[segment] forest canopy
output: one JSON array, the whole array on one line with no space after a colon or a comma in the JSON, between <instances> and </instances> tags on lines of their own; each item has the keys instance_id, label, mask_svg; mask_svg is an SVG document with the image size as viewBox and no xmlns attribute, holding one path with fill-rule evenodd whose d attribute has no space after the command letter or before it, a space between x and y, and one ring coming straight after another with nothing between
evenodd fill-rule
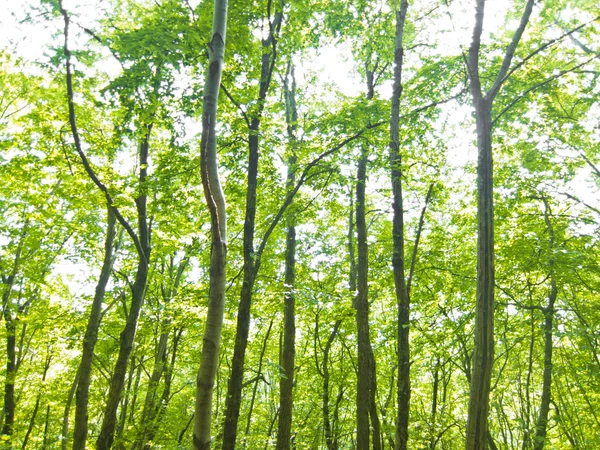
<instances>
[{"instance_id":1,"label":"forest canopy","mask_svg":"<svg viewBox=\"0 0 600 450\"><path fill-rule=\"evenodd\" d=\"M596 0L242 0L32 0L5 4L0 29L0 290L2 296L0 370L3 389L0 448L63 449L376 449L523 450L600 448L600 11Z\"/></svg>"}]
</instances>

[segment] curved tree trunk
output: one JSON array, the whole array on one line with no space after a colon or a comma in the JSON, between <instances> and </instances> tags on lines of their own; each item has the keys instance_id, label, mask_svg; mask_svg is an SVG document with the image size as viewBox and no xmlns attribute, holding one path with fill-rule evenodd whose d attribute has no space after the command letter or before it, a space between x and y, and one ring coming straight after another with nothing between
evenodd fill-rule
<instances>
[{"instance_id":1,"label":"curved tree trunk","mask_svg":"<svg viewBox=\"0 0 600 450\"><path fill-rule=\"evenodd\" d=\"M204 193L211 217L211 244L209 298L202 350L202 357L196 381L196 394L193 433L193 449L198 450L210 449L211 444L212 397L217 369L223 319L226 288L227 220L225 199L218 174L217 147L215 127L217 115L218 96L224 60L228 5L227 0L214 0L214 11L211 40L209 47L209 63L206 74L203 103L201 149L201 174Z\"/></svg>"}]
</instances>

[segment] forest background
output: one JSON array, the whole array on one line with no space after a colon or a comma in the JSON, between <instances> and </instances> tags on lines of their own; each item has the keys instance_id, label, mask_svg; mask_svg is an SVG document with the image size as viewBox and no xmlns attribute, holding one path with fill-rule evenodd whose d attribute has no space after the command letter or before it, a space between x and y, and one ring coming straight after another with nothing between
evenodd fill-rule
<instances>
[{"instance_id":1,"label":"forest background","mask_svg":"<svg viewBox=\"0 0 600 450\"><path fill-rule=\"evenodd\" d=\"M147 449L151 448L406 449L594 449L600 447L600 274L598 264L600 225L600 48L599 7L594 0L447 0L383 1L299 0L223 2L159 0L44 1L19 4L6 1L0 25L0 269L2 301L0 361L4 390L0 437L1 448Z\"/></svg>"}]
</instances>

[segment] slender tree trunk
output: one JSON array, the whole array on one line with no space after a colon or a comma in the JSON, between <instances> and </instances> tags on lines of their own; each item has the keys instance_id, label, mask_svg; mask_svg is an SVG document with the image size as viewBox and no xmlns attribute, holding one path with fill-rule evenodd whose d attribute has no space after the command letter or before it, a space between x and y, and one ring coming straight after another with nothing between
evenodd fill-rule
<instances>
[{"instance_id":1,"label":"slender tree trunk","mask_svg":"<svg viewBox=\"0 0 600 450\"><path fill-rule=\"evenodd\" d=\"M144 401L142 413L139 421L140 425L140 432L131 449L138 449L143 447L154 435L159 424L157 422L157 413L167 405L162 403L163 399L159 396L158 389L161 378L165 375L165 384L167 381L168 359L168 345L171 328L171 318L164 318L160 324L160 334L156 345L154 365L149 381ZM161 285L162 299L164 308L168 306L177 293L181 279L189 260L187 254L177 267L174 266L174 258L172 256L165 274L164 263L161 271L164 278L168 274L169 286ZM174 342L174 351L176 350L176 346Z\"/></svg>"},{"instance_id":2,"label":"slender tree trunk","mask_svg":"<svg viewBox=\"0 0 600 450\"><path fill-rule=\"evenodd\" d=\"M103 303L106 289L114 261L113 251L116 234L116 218L111 207L107 207L107 228L104 249L104 258L89 316L84 338L82 354L77 374L76 404L73 446L73 450L84 450L86 445L88 426L88 402L94 350L98 337Z\"/></svg>"},{"instance_id":3,"label":"slender tree trunk","mask_svg":"<svg viewBox=\"0 0 600 450\"><path fill-rule=\"evenodd\" d=\"M410 301L406 284L405 263L405 251L401 156L399 146L399 122L400 100L402 93L402 75L404 52L404 31L408 5L408 0L402 0L399 8L396 12L396 25L394 59L393 88L391 103L390 130L390 159L392 190L393 217L392 222L393 249L392 262L393 267L395 292L397 303L398 376L396 430L396 437L395 442L397 450L406 450L408 443L408 433L410 390L410 364L409 339Z\"/></svg>"},{"instance_id":4,"label":"slender tree trunk","mask_svg":"<svg viewBox=\"0 0 600 450\"><path fill-rule=\"evenodd\" d=\"M76 389L78 384L79 375L77 371L74 379L68 394L63 414L63 419L61 437L61 450L67 450L68 443L69 425L70 412L72 403L75 396Z\"/></svg>"},{"instance_id":5,"label":"slender tree trunk","mask_svg":"<svg viewBox=\"0 0 600 450\"><path fill-rule=\"evenodd\" d=\"M335 323L333 328L329 335L327 342L323 351L322 369L320 373L323 378L322 405L325 440L328 450L337 450L337 438L334 430L335 426L335 420L332 428L332 425L330 417L329 385L330 381L329 366L329 354L334 340L341 324L341 319L338 319ZM314 332L318 333L318 329ZM318 315L316 319L318 322Z\"/></svg>"},{"instance_id":6,"label":"slender tree trunk","mask_svg":"<svg viewBox=\"0 0 600 450\"><path fill-rule=\"evenodd\" d=\"M31 433L35 424L35 420L38 412L42 394L43 390L40 390L37 395L35 404L32 413L27 431L23 440L22 447L23 450L27 449L27 444ZM48 348L48 354L44 366L43 374L42 379L42 386L45 382L50 365L52 358L52 352L50 348Z\"/></svg>"},{"instance_id":7,"label":"slender tree trunk","mask_svg":"<svg viewBox=\"0 0 600 450\"><path fill-rule=\"evenodd\" d=\"M49 403L46 409L46 413L44 427L44 432L43 436L42 449L44 450L48 448L49 425L49 420L51 407Z\"/></svg>"},{"instance_id":8,"label":"slender tree trunk","mask_svg":"<svg viewBox=\"0 0 600 450\"><path fill-rule=\"evenodd\" d=\"M10 437L7 443L5 440L7 445L10 445L10 438L13 432L15 409L15 388L16 366L16 319L12 317L13 313L11 307L5 307L4 313L6 333L6 370L4 388L4 423L0 434Z\"/></svg>"},{"instance_id":9,"label":"slender tree trunk","mask_svg":"<svg viewBox=\"0 0 600 450\"><path fill-rule=\"evenodd\" d=\"M179 342L184 328L182 328L174 332L173 345L170 361L165 370L165 375L164 388L158 404L155 406L155 410L152 421L152 425L147 429L146 440L144 447L145 450L151 450L152 448L151 443L154 439L158 431L166 410L171 398L171 394L172 376L175 365Z\"/></svg>"},{"instance_id":10,"label":"slender tree trunk","mask_svg":"<svg viewBox=\"0 0 600 450\"><path fill-rule=\"evenodd\" d=\"M509 71L514 54L530 17L535 0L527 0L520 23L506 51L503 61L491 88L484 95L479 74L479 55L484 16L485 0L477 0L473 36L468 55L467 66L470 82L470 90L476 118L478 156L477 179L478 202L477 207L478 229L477 278L474 344L469 405L466 432L466 450L485 450L487 446L489 398L491 386L491 374L494 357L494 219L493 196L492 131L492 119L491 114L494 99L505 81L510 75Z\"/></svg>"},{"instance_id":11,"label":"slender tree trunk","mask_svg":"<svg viewBox=\"0 0 600 450\"><path fill-rule=\"evenodd\" d=\"M136 198L136 203L138 219L138 234L141 247L143 253L138 255L138 262L136 275L132 290L132 297L131 304L125 327L120 335L119 352L111 380L102 423L100 433L96 443L97 450L107 450L111 448L113 442L117 416L117 409L123 390L127 370L127 366L133 347L140 313L145 295L149 267L150 251L150 245L147 215L147 200L145 184L147 176L149 141L152 125L146 125L146 133L140 146L139 155L140 162L139 183L142 194Z\"/></svg>"},{"instance_id":12,"label":"slender tree trunk","mask_svg":"<svg viewBox=\"0 0 600 450\"><path fill-rule=\"evenodd\" d=\"M209 63L206 74L203 103L201 149L201 174L204 193L211 217L211 244L209 298L205 329L203 338L202 355L196 383L196 394L193 433L193 449L198 450L208 450L211 445L212 397L218 362L226 289L227 220L225 199L219 178L217 154L217 145L215 127L217 116L217 103L225 52L228 0L214 0L213 21L209 51Z\"/></svg>"},{"instance_id":13,"label":"slender tree trunk","mask_svg":"<svg viewBox=\"0 0 600 450\"><path fill-rule=\"evenodd\" d=\"M371 350L369 332L368 273L368 255L367 234L365 216L365 197L366 171L368 159L368 151L366 145L361 148L361 155L358 165L356 192L356 221L358 254L357 275L357 291L354 303L356 314L358 349L358 360L356 406L356 441L358 450L370 450L370 427L369 416L370 402L365 399L370 399L371 385L371 372L370 368L371 356Z\"/></svg>"},{"instance_id":14,"label":"slender tree trunk","mask_svg":"<svg viewBox=\"0 0 600 450\"><path fill-rule=\"evenodd\" d=\"M251 398L249 408L245 431L245 435L249 436L252 420L252 415L254 408L255 403L258 390L258 382L265 380L262 370L264 358L266 352L267 346L272 328L273 320L271 320L262 343L257 370L256 369L257 376L252 380L244 384L251 384L253 385ZM244 448L246 448L246 443L244 439Z\"/></svg>"},{"instance_id":15,"label":"slender tree trunk","mask_svg":"<svg viewBox=\"0 0 600 450\"><path fill-rule=\"evenodd\" d=\"M250 118L248 139L249 147L248 174L244 228L243 235L243 250L244 256L243 279L237 318L237 324L231 373L228 385L225 416L223 430L223 450L234 450L236 442L242 395L245 354L248 342L250 319L250 312L254 283L260 267L260 256L255 253L254 245L259 146L259 133L262 115L273 71L276 54L276 35L279 31L283 15L282 11L277 11L274 16L273 21L268 17L270 33L267 39L262 41L263 51L261 61L261 77L259 85L259 93L257 101L258 108L254 116Z\"/></svg>"},{"instance_id":16,"label":"slender tree trunk","mask_svg":"<svg viewBox=\"0 0 600 450\"><path fill-rule=\"evenodd\" d=\"M555 261L553 256L554 252L554 230L550 218L549 206L547 200L543 198L545 208L544 213L545 222L548 228L549 241L548 250L550 257L549 262L550 272L549 276L551 289L548 299L548 303L544 311L545 318L544 325L544 363L542 393L540 404L539 414L536 422L536 426L534 450L543 450L546 440L548 417L551 399L552 364L553 344L553 329L554 307L558 292L556 281L554 275L554 267Z\"/></svg>"},{"instance_id":17,"label":"slender tree trunk","mask_svg":"<svg viewBox=\"0 0 600 450\"><path fill-rule=\"evenodd\" d=\"M288 225L286 239L284 288L284 327L280 377L279 417L276 449L281 450L290 450L290 445L292 418L295 354L295 337L296 333L295 316L295 266L296 238L295 219L291 214L288 218ZM288 137L288 143L290 154L287 163L287 180L286 185L288 193L294 188L295 182L296 160L295 152L297 123L298 119L295 95L296 88L295 84L293 66L290 65L288 72L292 80L291 90L286 78L284 82L284 92L286 107L286 117Z\"/></svg>"}]
</instances>

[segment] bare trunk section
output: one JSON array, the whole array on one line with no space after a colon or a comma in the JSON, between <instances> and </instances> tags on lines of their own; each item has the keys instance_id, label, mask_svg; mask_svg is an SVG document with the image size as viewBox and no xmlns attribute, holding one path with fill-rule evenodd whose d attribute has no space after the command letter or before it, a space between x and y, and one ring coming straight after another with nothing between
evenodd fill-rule
<instances>
[{"instance_id":1,"label":"bare trunk section","mask_svg":"<svg viewBox=\"0 0 600 450\"><path fill-rule=\"evenodd\" d=\"M16 319L12 317L12 309L7 307L4 314L6 333L6 371L4 387L4 423L0 434L8 436L9 440L4 442L10 446L10 437L13 433L15 409L15 388L16 366Z\"/></svg>"},{"instance_id":2,"label":"bare trunk section","mask_svg":"<svg viewBox=\"0 0 600 450\"><path fill-rule=\"evenodd\" d=\"M244 256L243 279L238 312L236 334L230 379L229 378L223 434L223 450L234 450L236 443L242 393L245 356L248 340L250 320L250 312L254 283L260 267L260 252L255 252L254 246L257 186L259 151L259 133L262 115L276 59L276 40L283 17L282 11L277 11L271 19L271 1L269 0L268 7L269 36L262 43L261 74L256 114L248 120L249 130L248 142L249 146L248 174L244 228L243 235L243 250Z\"/></svg>"},{"instance_id":3,"label":"bare trunk section","mask_svg":"<svg viewBox=\"0 0 600 450\"><path fill-rule=\"evenodd\" d=\"M219 177L217 155L217 145L215 127L217 115L218 96L224 59L226 37L228 0L214 0L214 10L211 39L209 47L209 63L206 74L203 103L201 149L201 174L204 193L211 217L211 247L209 297L201 360L196 382L196 394L193 433L193 449L198 450L208 450L211 446L212 396L217 370L226 291L227 219L225 199Z\"/></svg>"},{"instance_id":4,"label":"bare trunk section","mask_svg":"<svg viewBox=\"0 0 600 450\"><path fill-rule=\"evenodd\" d=\"M550 218L551 214L547 200L543 197L544 207L544 218L548 228L549 242L548 246L549 260L548 264L550 268L549 278L550 280L550 292L547 305L543 310L545 316L544 327L544 363L542 393L539 412L535 427L534 450L543 450L546 443L546 439L549 411L551 399L552 366L553 344L553 329L554 307L558 292L554 272L555 261L553 256L554 252L554 230Z\"/></svg>"},{"instance_id":5,"label":"bare trunk section","mask_svg":"<svg viewBox=\"0 0 600 450\"><path fill-rule=\"evenodd\" d=\"M89 316L84 338L82 355L77 373L76 403L73 444L73 450L84 450L86 446L88 423L88 401L94 350L98 337L103 303L106 289L114 262L113 252L116 234L116 218L111 207L107 207L107 228L104 249L104 258Z\"/></svg>"},{"instance_id":6,"label":"bare trunk section","mask_svg":"<svg viewBox=\"0 0 600 450\"><path fill-rule=\"evenodd\" d=\"M149 140L153 125L147 125L145 135L139 149L140 168L139 173L139 186L140 194L135 201L137 209L138 223L138 236L143 253L139 255L135 280L131 290L132 297L129 312L125 326L120 335L119 352L110 383L109 391L104 412L104 416L99 436L96 442L97 450L107 450L111 448L114 438L118 406L123 390L128 363L134 344L138 321L145 295L148 275L150 255L150 240L147 216L147 200L145 183L147 175Z\"/></svg>"},{"instance_id":7,"label":"bare trunk section","mask_svg":"<svg viewBox=\"0 0 600 450\"><path fill-rule=\"evenodd\" d=\"M322 369L319 372L323 379L323 384L322 405L324 429L326 443L328 450L337 450L338 448L337 436L332 428L335 428L335 414L333 422L334 427L332 427L332 422L330 418L329 383L330 383L329 364L329 354L334 340L341 324L341 319L338 319L335 323L333 328L329 335L328 340L323 351ZM314 332L318 334L318 315L317 318L317 330Z\"/></svg>"},{"instance_id":8,"label":"bare trunk section","mask_svg":"<svg viewBox=\"0 0 600 450\"><path fill-rule=\"evenodd\" d=\"M356 405L356 449L361 450L370 450L370 423L369 418L370 402L371 382L371 365L372 351L370 343L369 326L368 279L368 254L367 233L365 215L365 197L366 171L368 160L368 148L363 144L358 165L356 188L356 221L358 254L357 275L357 291L354 303L356 314L358 350L358 359Z\"/></svg>"},{"instance_id":9,"label":"bare trunk section","mask_svg":"<svg viewBox=\"0 0 600 450\"><path fill-rule=\"evenodd\" d=\"M393 214L392 224L393 248L392 263L393 267L395 292L397 304L398 376L396 430L396 450L406 450L408 443L408 432L410 393L410 364L409 341L410 302L406 283L405 262L405 251L401 156L399 146L399 122L400 100L402 93L402 75L404 52L404 34L405 24L408 7L408 0L402 0L399 8L396 12L396 24L393 77L393 89L391 101L390 132L390 159L392 190Z\"/></svg>"},{"instance_id":10,"label":"bare trunk section","mask_svg":"<svg viewBox=\"0 0 600 450\"><path fill-rule=\"evenodd\" d=\"M477 0L472 41L468 52L467 67L470 83L470 90L476 118L478 157L477 178L478 201L477 206L478 228L477 277L474 349L472 359L472 369L469 405L466 432L466 450L486 450L488 443L488 416L492 366L494 359L494 210L493 206L492 109L494 99L508 77L512 74L510 70L513 57L530 17L535 0L527 0L520 23L506 51L499 71L490 89L484 94L481 83L479 71L479 55L484 18L485 0Z\"/></svg>"},{"instance_id":11,"label":"bare trunk section","mask_svg":"<svg viewBox=\"0 0 600 450\"><path fill-rule=\"evenodd\" d=\"M284 288L284 321L283 344L281 352L281 361L279 411L279 417L276 449L281 450L290 450L292 417L295 356L295 337L296 333L295 314L295 286L296 240L295 217L290 215L287 220L288 224L286 239ZM298 118L295 95L296 91L293 66L289 65L288 75L292 81L290 89L287 78L284 81L284 91L288 140L288 145L290 149L290 155L287 162L287 178L286 185L287 191L291 192L295 185L296 157L295 151L297 122Z\"/></svg>"},{"instance_id":12,"label":"bare trunk section","mask_svg":"<svg viewBox=\"0 0 600 450\"><path fill-rule=\"evenodd\" d=\"M76 373L72 384L68 394L63 414L63 419L61 437L61 450L67 450L68 443L69 439L68 437L69 431L69 420L71 407L78 383L78 373Z\"/></svg>"}]
</instances>

